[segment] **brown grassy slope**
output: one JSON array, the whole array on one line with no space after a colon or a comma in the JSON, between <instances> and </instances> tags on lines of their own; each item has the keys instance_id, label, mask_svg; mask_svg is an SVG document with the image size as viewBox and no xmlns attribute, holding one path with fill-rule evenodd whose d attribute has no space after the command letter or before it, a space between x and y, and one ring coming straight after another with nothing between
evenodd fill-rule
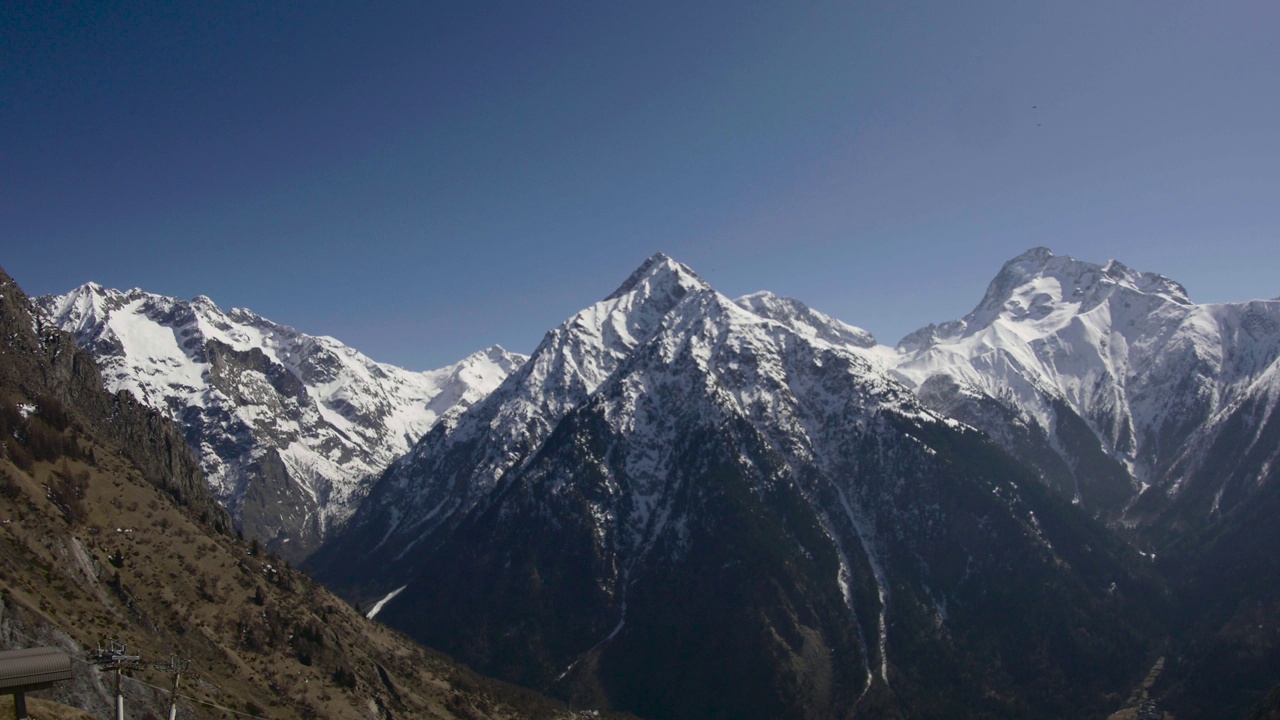
<instances>
[{"instance_id":1,"label":"brown grassy slope","mask_svg":"<svg viewBox=\"0 0 1280 720\"><path fill-rule=\"evenodd\" d=\"M554 706L528 693L489 683L370 620L301 574L234 538L212 533L115 456L93 447L98 466L71 460L37 463L26 473L4 459L0 468L0 582L5 604L1 643L14 647L33 644L28 637L62 645L79 658L105 638L120 640L146 661L163 661L173 652L191 657L194 665L182 689L197 699L273 718L376 718L370 708L384 707L395 717L553 717ZM81 508L72 511L58 505L65 474L88 478ZM142 670L137 679L167 687L168 678L155 670ZM96 693L81 687L71 701L105 700L101 682ZM77 662L75 672L93 676L99 671ZM220 717L217 713L196 712L196 717Z\"/></svg>"},{"instance_id":2,"label":"brown grassy slope","mask_svg":"<svg viewBox=\"0 0 1280 720\"><path fill-rule=\"evenodd\" d=\"M0 648L57 645L73 655L75 679L41 695L107 717L112 710L109 679L86 662L90 650L106 638L124 642L147 662L165 661L173 653L193 660L181 690L199 702L183 701L181 718L233 717L210 704L268 718L547 718L567 715L558 705L530 692L489 681L369 620L308 578L226 532L225 515L207 503L207 491L189 475L196 463L170 423L126 398L108 395L95 385L98 372L67 336L51 330L32 317L26 295L0 270L0 595ZM139 669L124 684L130 718L164 717L166 704L169 677L153 669Z\"/></svg>"},{"instance_id":3,"label":"brown grassy slope","mask_svg":"<svg viewBox=\"0 0 1280 720\"><path fill-rule=\"evenodd\" d=\"M95 720L94 716L76 708L50 701L29 697L26 702L30 720ZM12 696L0 696L0 717L8 718L14 716L14 701Z\"/></svg>"}]
</instances>

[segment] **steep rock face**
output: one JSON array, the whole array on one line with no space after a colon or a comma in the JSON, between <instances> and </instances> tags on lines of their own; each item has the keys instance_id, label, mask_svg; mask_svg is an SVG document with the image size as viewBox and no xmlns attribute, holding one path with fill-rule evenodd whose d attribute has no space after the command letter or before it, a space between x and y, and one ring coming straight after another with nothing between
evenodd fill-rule
<instances>
[{"instance_id":1,"label":"steep rock face","mask_svg":"<svg viewBox=\"0 0 1280 720\"><path fill-rule=\"evenodd\" d=\"M983 431L997 444L1036 470L1041 478L1052 488L1068 498L1075 494L1075 478L1070 468L1054 448L1051 439L1043 429L1024 420L1012 409L973 387L962 385L949 375L939 373L930 377L915 390L923 404L941 415L958 420Z\"/></svg>"},{"instance_id":2,"label":"steep rock face","mask_svg":"<svg viewBox=\"0 0 1280 720\"><path fill-rule=\"evenodd\" d=\"M1272 453L1257 445L1258 433L1268 421L1276 392L1277 360L1280 354L1280 302L1268 301L1221 305L1195 305L1178 283L1155 274L1138 272L1114 261L1098 266L1036 248L1006 263L975 310L960 320L916 331L899 344L895 370L918 387L938 374L995 400L1046 435L1073 472L1073 500L1115 519L1128 508L1131 519L1147 522L1172 499L1192 492L1233 502L1242 496L1226 491L1220 472L1207 466L1210 451L1232 422L1243 422L1251 428L1241 453ZM1270 456L1249 458L1245 463L1256 470L1269 462ZM976 420L977 426L994 434L999 421Z\"/></svg>"},{"instance_id":3,"label":"steep rock face","mask_svg":"<svg viewBox=\"0 0 1280 720\"><path fill-rule=\"evenodd\" d=\"M308 336L239 308L225 313L205 296L188 302L133 290L126 293L88 284L66 295L39 299L44 313L94 355L112 392L125 392L171 416L183 429L188 444L196 450L211 488L246 533L289 559L301 560L332 530L346 519L364 495L372 479L440 419L460 411L493 388L524 359L495 347L474 355L451 367L420 374L376 362L330 338Z\"/></svg>"},{"instance_id":4,"label":"steep rock face","mask_svg":"<svg viewBox=\"0 0 1280 720\"><path fill-rule=\"evenodd\" d=\"M102 376L90 355L79 348L72 337L46 321L33 303L10 277L0 269L0 335L7 343L0 351L0 382L27 396L51 398L61 404L77 408L82 422L112 443L134 464L148 481L170 493L181 502L209 515L212 522L227 523L225 512L214 500L202 476L198 462L175 427L154 410L139 403L128 393L109 393L104 390Z\"/></svg>"},{"instance_id":5,"label":"steep rock face","mask_svg":"<svg viewBox=\"0 0 1280 720\"><path fill-rule=\"evenodd\" d=\"M1165 494L1142 498L1136 505L1136 510L1152 515L1168 503L1157 524L1172 529L1194 526L1205 517L1216 521L1265 492L1280 492L1275 482L1277 462L1280 457L1280 415L1276 411L1280 398L1280 301L1257 301L1239 304L1204 306L1216 322L1223 356L1214 379L1214 404L1206 421L1188 432L1183 447L1176 453L1162 484Z\"/></svg>"},{"instance_id":6,"label":"steep rock face","mask_svg":"<svg viewBox=\"0 0 1280 720\"><path fill-rule=\"evenodd\" d=\"M645 263L617 292L551 331L527 364L453 424L438 426L380 479L346 530L313 558L321 577L368 601L398 590L377 617L490 672L553 692L658 718L915 716L940 713L1048 717L1099 706L1105 693L1122 687L1141 665L1144 644L1127 618L1137 597L1152 595L1131 554L974 431L928 411L908 389L846 343L861 332L817 332L815 316L757 298L734 304L685 267L659 254Z\"/></svg>"},{"instance_id":7,"label":"steep rock face","mask_svg":"<svg viewBox=\"0 0 1280 720\"><path fill-rule=\"evenodd\" d=\"M1274 364L1254 382L1255 390L1215 416L1210 426L1198 434L1185 456L1185 480L1176 493L1141 498L1137 506L1154 517L1145 532L1162 550L1161 565L1181 598L1181 621L1188 630L1181 639L1179 658L1168 670L1167 705L1181 717L1244 716L1252 703L1272 686L1280 670L1280 556L1274 550L1280 543L1280 467L1274 459L1280 444L1280 414L1276 414L1276 381Z\"/></svg>"}]
</instances>

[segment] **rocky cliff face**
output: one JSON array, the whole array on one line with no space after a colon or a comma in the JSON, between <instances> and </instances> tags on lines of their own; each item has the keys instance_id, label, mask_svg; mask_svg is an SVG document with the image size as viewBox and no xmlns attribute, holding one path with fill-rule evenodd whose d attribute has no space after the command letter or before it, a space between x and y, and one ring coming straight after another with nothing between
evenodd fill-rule
<instances>
[{"instance_id":1,"label":"rocky cliff face","mask_svg":"<svg viewBox=\"0 0 1280 720\"><path fill-rule=\"evenodd\" d=\"M375 476L435 424L482 398L524 359L493 347L440 370L420 374L376 362L330 338L308 336L240 309L224 312L205 296L188 302L133 290L126 293L88 284L66 295L38 300L50 321L74 335L104 369L105 385L114 392L125 392L171 417L183 430L187 444L196 451L211 488L247 536L296 561L305 558L333 528L345 521Z\"/></svg>"},{"instance_id":2,"label":"rocky cliff face","mask_svg":"<svg viewBox=\"0 0 1280 720\"><path fill-rule=\"evenodd\" d=\"M109 393L104 391L102 377L92 357L77 346L74 338L47 322L13 280L0 270L0 334L7 342L0 368L0 379L9 387L30 397L48 397L65 406L75 407L82 422L112 441L128 459L134 463L149 481L173 495L182 502L225 522L225 512L214 500L200 470L199 463L176 428L155 410L139 403L128 393Z\"/></svg>"}]
</instances>

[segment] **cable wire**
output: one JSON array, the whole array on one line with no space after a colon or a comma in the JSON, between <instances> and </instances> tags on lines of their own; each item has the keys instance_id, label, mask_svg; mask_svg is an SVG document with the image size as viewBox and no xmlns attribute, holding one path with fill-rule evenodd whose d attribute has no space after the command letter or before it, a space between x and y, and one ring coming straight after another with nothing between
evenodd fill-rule
<instances>
[{"instance_id":1,"label":"cable wire","mask_svg":"<svg viewBox=\"0 0 1280 720\"><path fill-rule=\"evenodd\" d=\"M222 706L214 703L178 693L177 697L209 707L217 709L237 715L258 720L272 720L272 719ZM122 679L159 690L169 694L170 690L127 675L122 675ZM43 641L25 634L15 629L11 625L8 634L22 638L33 643L42 643ZM83 665L97 669L97 665L72 654L69 654L70 659ZM202 680L220 691L222 689L206 680Z\"/></svg>"}]
</instances>

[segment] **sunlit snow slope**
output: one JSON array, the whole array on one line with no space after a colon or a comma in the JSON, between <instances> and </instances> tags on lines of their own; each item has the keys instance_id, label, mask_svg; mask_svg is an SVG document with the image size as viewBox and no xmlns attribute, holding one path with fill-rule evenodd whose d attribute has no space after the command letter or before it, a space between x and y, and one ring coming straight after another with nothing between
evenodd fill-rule
<instances>
[{"instance_id":1,"label":"sunlit snow slope","mask_svg":"<svg viewBox=\"0 0 1280 720\"><path fill-rule=\"evenodd\" d=\"M440 370L418 373L374 361L332 338L308 336L239 308L224 313L207 296L185 301L134 290L123 292L89 283L65 295L40 298L43 311L96 357L109 390L129 392L148 405L164 410L179 423L199 457L214 493L248 534L289 558L302 558L352 513L374 477L442 419L454 415L494 389L524 358L494 346Z\"/></svg>"},{"instance_id":2,"label":"sunlit snow slope","mask_svg":"<svg viewBox=\"0 0 1280 720\"><path fill-rule=\"evenodd\" d=\"M1239 469L1238 484L1258 483L1270 471L1280 447L1259 447L1280 395L1280 300L1208 305L1194 304L1181 285L1163 276L1133 270L1116 261L1096 265L1036 248L1006 263L976 308L960 320L921 329L899 343L896 370L918 388L939 374L954 380L954 392L993 398L1046 436L1074 472L1074 499L1096 509L1117 511L1143 493L1151 495L1130 508L1131 513L1164 505L1198 483L1212 485L1204 512L1218 512L1224 499L1240 500L1245 494L1232 492L1226 479ZM1234 457L1212 452L1230 424ZM999 423L964 417L980 427Z\"/></svg>"}]
</instances>

